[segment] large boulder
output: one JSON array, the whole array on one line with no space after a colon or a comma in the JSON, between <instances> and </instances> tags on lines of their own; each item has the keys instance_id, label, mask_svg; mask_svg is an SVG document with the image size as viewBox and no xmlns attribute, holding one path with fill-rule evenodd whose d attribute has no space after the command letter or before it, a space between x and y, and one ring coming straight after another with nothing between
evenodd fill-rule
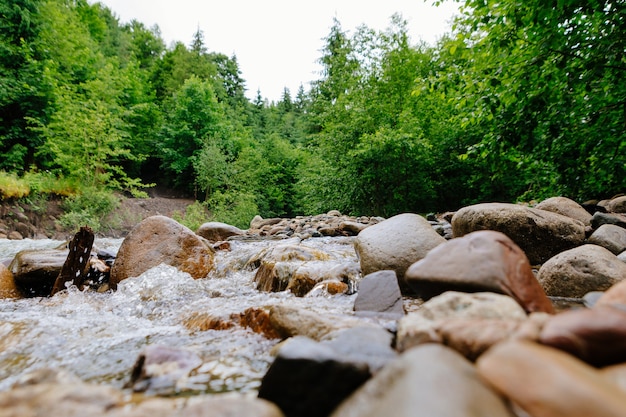
<instances>
[{"instance_id":1,"label":"large boulder","mask_svg":"<svg viewBox=\"0 0 626 417\"><path fill-rule=\"evenodd\" d=\"M593 291L604 291L626 278L626 264L618 259L615 255L608 250L600 246L589 244L562 252L549 260L540 268L537 278L547 294L553 296L581 298L586 294Z\"/></svg>"},{"instance_id":2,"label":"large boulder","mask_svg":"<svg viewBox=\"0 0 626 417\"><path fill-rule=\"evenodd\" d=\"M585 237L585 225L580 221L555 213L514 204L500 203L485 203L465 207L456 212L452 219L452 228L455 237L459 237L478 230L493 230L502 232L511 238L526 254L532 265L539 265L558 253L583 244Z\"/></svg>"},{"instance_id":3,"label":"large boulder","mask_svg":"<svg viewBox=\"0 0 626 417\"><path fill-rule=\"evenodd\" d=\"M198 236L191 230L167 216L150 216L134 227L122 243L118 252L116 260L111 270L110 281L111 288L115 289L118 283L127 278L139 276L144 272L163 263L175 267L184 272L188 273L195 279L206 277L214 265L214 251Z\"/></svg>"},{"instance_id":4,"label":"large boulder","mask_svg":"<svg viewBox=\"0 0 626 417\"><path fill-rule=\"evenodd\" d=\"M408 285L421 297L427 299L447 291L465 291L469 292L488 291L509 295L514 299L528 312L539 311L551 313L555 310L534 275L526 255L511 239L501 232L484 230L470 233L460 238L453 239L433 249L421 260L411 265L406 272L405 279Z\"/></svg>"},{"instance_id":5,"label":"large boulder","mask_svg":"<svg viewBox=\"0 0 626 417\"><path fill-rule=\"evenodd\" d=\"M580 221L586 225L590 225L592 216L584 207L573 200L565 197L552 197L542 201L534 207L534 208L552 212L566 216Z\"/></svg>"},{"instance_id":6,"label":"large boulder","mask_svg":"<svg viewBox=\"0 0 626 417\"><path fill-rule=\"evenodd\" d=\"M330 417L448 417L452 416L475 417L485 416L496 417L514 417L505 401L480 379L471 363L456 352L439 344L429 344L409 350L390 363L370 379L332 413Z\"/></svg>"},{"instance_id":7,"label":"large boulder","mask_svg":"<svg viewBox=\"0 0 626 417\"><path fill-rule=\"evenodd\" d=\"M402 293L412 293L404 280L405 272L410 265L425 257L430 250L447 241L436 232L425 218L416 214L404 213L390 218L367 228L360 232L355 242L355 249L359 257L362 273L366 275L381 270L395 270Z\"/></svg>"},{"instance_id":8,"label":"large boulder","mask_svg":"<svg viewBox=\"0 0 626 417\"><path fill-rule=\"evenodd\" d=\"M477 366L479 375L492 386L524 410L524 415L539 417L589 417L610 417L623 415L626 408L626 397L622 391L598 370L573 357L569 354L553 348L526 341L512 341L496 345L478 359Z\"/></svg>"}]
</instances>

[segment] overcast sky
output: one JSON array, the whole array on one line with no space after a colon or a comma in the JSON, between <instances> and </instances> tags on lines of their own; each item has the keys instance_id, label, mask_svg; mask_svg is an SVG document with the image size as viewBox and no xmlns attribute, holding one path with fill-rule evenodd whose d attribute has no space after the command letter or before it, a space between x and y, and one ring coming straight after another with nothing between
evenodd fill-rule
<instances>
[{"instance_id":1,"label":"overcast sky","mask_svg":"<svg viewBox=\"0 0 626 417\"><path fill-rule=\"evenodd\" d=\"M457 2L449 1L438 7L431 6L432 0L386 0L382 1L352 0L319 0L313 1L263 0L99 0L107 6L124 22L136 19L149 27L157 23L168 46L177 40L189 45L193 35L198 28L203 31L206 46L209 51L223 53L229 56L236 55L243 77L246 81L247 97L254 98L259 88L263 97L273 100L279 100L285 87L289 88L293 97L301 84L308 90L309 82L318 78L319 66L316 61L320 58L323 40L329 33L335 16L344 30L353 33L356 27L363 24L380 31L388 27L392 15L398 11L408 22L409 32L413 43L422 40L432 43L450 28L450 17L457 11Z\"/></svg>"}]
</instances>

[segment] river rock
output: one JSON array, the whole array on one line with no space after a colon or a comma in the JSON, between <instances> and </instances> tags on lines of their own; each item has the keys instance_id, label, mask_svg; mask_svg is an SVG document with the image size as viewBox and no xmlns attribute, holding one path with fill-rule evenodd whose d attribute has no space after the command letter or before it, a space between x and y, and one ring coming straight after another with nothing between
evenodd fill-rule
<instances>
[{"instance_id":1,"label":"river rock","mask_svg":"<svg viewBox=\"0 0 626 417\"><path fill-rule=\"evenodd\" d=\"M511 341L496 345L477 360L478 374L497 390L507 397L533 417L608 417L622 416L626 407L626 395L597 370L568 354L559 350L527 341Z\"/></svg>"},{"instance_id":2,"label":"river rock","mask_svg":"<svg viewBox=\"0 0 626 417\"><path fill-rule=\"evenodd\" d=\"M588 243L601 246L609 250L616 255L617 255L626 250L626 228L615 225L608 224L604 224L594 231L588 239Z\"/></svg>"},{"instance_id":3,"label":"river rock","mask_svg":"<svg viewBox=\"0 0 626 417\"><path fill-rule=\"evenodd\" d=\"M551 296L582 298L586 293L594 291L605 291L618 282L626 278L626 265L607 249L596 245L588 244L562 252L549 260L540 268L537 278L547 294Z\"/></svg>"},{"instance_id":4,"label":"river rock","mask_svg":"<svg viewBox=\"0 0 626 417\"><path fill-rule=\"evenodd\" d=\"M410 265L423 258L430 250L446 241L442 236L435 232L429 222L424 218L416 214L407 213L397 215L365 229L359 233L355 242L355 249L358 255L363 276L381 270L394 270L397 276L402 293L412 293L404 280L405 272Z\"/></svg>"},{"instance_id":5,"label":"river rock","mask_svg":"<svg viewBox=\"0 0 626 417\"><path fill-rule=\"evenodd\" d=\"M359 289L354 304L354 310L357 314L367 312L382 313L399 318L405 314L403 304L401 292L398 283L395 271L388 270L384 271L379 271L366 275L359 283Z\"/></svg>"},{"instance_id":6,"label":"river rock","mask_svg":"<svg viewBox=\"0 0 626 417\"><path fill-rule=\"evenodd\" d=\"M328 337L334 332L348 328L364 325L362 321L348 316L322 314L312 311L294 307L284 304L277 304L269 307L269 315L271 324L283 338L286 338L299 335L308 337L314 340L321 341ZM372 325L375 329L378 326Z\"/></svg>"},{"instance_id":7,"label":"river rock","mask_svg":"<svg viewBox=\"0 0 626 417\"><path fill-rule=\"evenodd\" d=\"M265 226L270 226L275 225L281 222L283 220L279 218L276 218L264 219L259 215L257 215L251 220L250 225L250 229L257 229L257 230L262 228Z\"/></svg>"},{"instance_id":8,"label":"river rock","mask_svg":"<svg viewBox=\"0 0 626 417\"><path fill-rule=\"evenodd\" d=\"M468 292L489 291L509 295L519 303L527 312L540 311L551 313L555 310L535 277L525 254L511 239L501 232L483 230L470 233L462 237L450 240L430 251L425 258L411 265L406 272L405 278L408 285L421 297L427 299L447 291L464 291Z\"/></svg>"},{"instance_id":9,"label":"river rock","mask_svg":"<svg viewBox=\"0 0 626 417\"><path fill-rule=\"evenodd\" d=\"M55 282L68 255L69 250L65 249L48 249L46 250L24 250L17 253L10 265L9 268L14 277L15 283L20 290L27 296L38 297L49 296Z\"/></svg>"},{"instance_id":10,"label":"river rock","mask_svg":"<svg viewBox=\"0 0 626 417\"><path fill-rule=\"evenodd\" d=\"M102 417L236 417L242 416L267 417L285 417L278 407L267 401L242 395L221 395L204 396L184 402L179 399L152 398L135 405L129 405L122 408L115 409Z\"/></svg>"},{"instance_id":11,"label":"river rock","mask_svg":"<svg viewBox=\"0 0 626 417\"><path fill-rule=\"evenodd\" d=\"M335 410L330 417L450 417L454 416L473 417L489 416L494 417L513 417L504 400L485 385L477 375L472 364L457 353L450 349L438 344L429 344L408 350L376 374Z\"/></svg>"},{"instance_id":12,"label":"river rock","mask_svg":"<svg viewBox=\"0 0 626 417\"><path fill-rule=\"evenodd\" d=\"M592 216L584 207L573 200L565 197L552 197L542 201L534 207L534 208L552 212L566 216L580 221L585 225L590 225L591 223Z\"/></svg>"},{"instance_id":13,"label":"river rock","mask_svg":"<svg viewBox=\"0 0 626 417\"><path fill-rule=\"evenodd\" d=\"M615 213L626 213L626 196L620 196L612 199L608 202L607 207L608 211Z\"/></svg>"},{"instance_id":14,"label":"river rock","mask_svg":"<svg viewBox=\"0 0 626 417\"><path fill-rule=\"evenodd\" d=\"M403 351L421 344L434 342L443 344L444 340L437 329L445 322L454 318L477 319L503 319L515 321L522 321L526 319L526 314L522 307L509 296L486 292L482 293L466 293L449 291L433 298L423 304L419 310L409 313L399 321L396 342L398 350Z\"/></svg>"},{"instance_id":15,"label":"river rock","mask_svg":"<svg viewBox=\"0 0 626 417\"><path fill-rule=\"evenodd\" d=\"M601 371L603 375L616 385L626 394L626 363L619 364L602 368Z\"/></svg>"},{"instance_id":16,"label":"river rock","mask_svg":"<svg viewBox=\"0 0 626 417\"><path fill-rule=\"evenodd\" d=\"M585 225L579 221L559 214L515 204L499 203L485 203L465 207L456 212L452 219L452 228L455 237L459 237L478 230L494 230L504 233L510 238L524 251L532 265L539 265L560 252L581 245L585 238Z\"/></svg>"},{"instance_id":17,"label":"river rock","mask_svg":"<svg viewBox=\"0 0 626 417\"><path fill-rule=\"evenodd\" d=\"M15 298L22 298L22 294L16 284L12 273L5 265L0 263L0 299Z\"/></svg>"},{"instance_id":18,"label":"river rock","mask_svg":"<svg viewBox=\"0 0 626 417\"><path fill-rule=\"evenodd\" d=\"M163 395L172 395L184 390L184 381L194 369L198 368L203 363L198 355L191 351L167 346L155 345L147 345L138 358L133 368L130 381L126 384L125 388L131 388L135 392L148 392L152 394Z\"/></svg>"},{"instance_id":19,"label":"river rock","mask_svg":"<svg viewBox=\"0 0 626 417\"><path fill-rule=\"evenodd\" d=\"M337 351L330 346L305 337L294 337L285 342L281 347L275 359L262 379L258 394L259 398L265 399L274 403L280 408L287 417L325 417L344 399L369 378L371 373L367 364L346 354Z\"/></svg>"},{"instance_id":20,"label":"river rock","mask_svg":"<svg viewBox=\"0 0 626 417\"><path fill-rule=\"evenodd\" d=\"M168 217L159 215L147 218L134 227L122 243L119 249L116 260L111 270L110 277L111 288L115 289L118 283L125 279L138 276L150 269L163 263L175 267L184 272L188 273L195 279L206 277L214 265L214 251L198 236L189 229Z\"/></svg>"},{"instance_id":21,"label":"river rock","mask_svg":"<svg viewBox=\"0 0 626 417\"><path fill-rule=\"evenodd\" d=\"M16 387L8 391L0 392L0 413L3 417L50 416L77 417L102 417L108 415L107 412L115 407L120 406L123 400L122 392L109 386L88 384L80 382L71 382L69 383L41 383Z\"/></svg>"},{"instance_id":22,"label":"river rock","mask_svg":"<svg viewBox=\"0 0 626 417\"><path fill-rule=\"evenodd\" d=\"M591 309L580 309L570 310L557 314L546 322L540 334L539 341L541 343L567 352L594 366L603 366L626 362L626 305L619 308L615 306L597 306Z\"/></svg>"},{"instance_id":23,"label":"river rock","mask_svg":"<svg viewBox=\"0 0 626 417\"><path fill-rule=\"evenodd\" d=\"M208 222L201 225L196 232L196 234L206 239L212 243L223 241L227 239L232 236L239 236L244 234L244 231L234 226L225 223L217 222Z\"/></svg>"},{"instance_id":24,"label":"river rock","mask_svg":"<svg viewBox=\"0 0 626 417\"><path fill-rule=\"evenodd\" d=\"M611 224L616 225L620 227L626 228L626 215L622 214L614 213L609 213L597 212L593 215L591 223L594 229L600 228L599 227L604 224Z\"/></svg>"}]
</instances>

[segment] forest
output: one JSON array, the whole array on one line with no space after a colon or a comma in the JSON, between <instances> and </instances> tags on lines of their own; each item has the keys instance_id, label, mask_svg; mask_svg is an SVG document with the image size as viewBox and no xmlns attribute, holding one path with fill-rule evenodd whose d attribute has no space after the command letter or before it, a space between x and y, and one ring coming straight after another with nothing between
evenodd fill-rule
<instances>
[{"instance_id":1,"label":"forest","mask_svg":"<svg viewBox=\"0 0 626 417\"><path fill-rule=\"evenodd\" d=\"M350 33L335 19L320 52L321 73L308 89L285 90L280 100L270 102L258 91L254 100L248 100L237 57L210 50L201 30L191 33L189 42L166 46L157 27L147 27L139 21L121 22L112 9L82 0L0 0L0 195L2 199L64 198L76 223L93 221L99 211L113 208L115 195L142 197L154 186L170 187L195 199L215 220L245 227L253 216L273 217L318 214L335 208L346 214L388 216L403 212L423 213L448 210L483 201L525 201L560 195L581 201L609 196L626 190L626 0L460 0L460 12L447 34L435 44L413 43L407 33L407 23L400 14L392 17L386 30L380 32L364 26Z\"/></svg>"}]
</instances>

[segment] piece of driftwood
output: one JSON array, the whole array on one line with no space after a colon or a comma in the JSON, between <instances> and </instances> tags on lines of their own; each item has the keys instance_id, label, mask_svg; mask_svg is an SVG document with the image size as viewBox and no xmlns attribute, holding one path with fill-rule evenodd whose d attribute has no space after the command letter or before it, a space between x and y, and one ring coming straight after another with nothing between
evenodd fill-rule
<instances>
[{"instance_id":1,"label":"piece of driftwood","mask_svg":"<svg viewBox=\"0 0 626 417\"><path fill-rule=\"evenodd\" d=\"M59 275L56 280L51 292L51 296L66 288L66 283L71 281L76 286L80 288L83 283L86 267L91 255L92 246L94 241L94 234L91 228L87 226L83 226L75 235L69 244L69 253Z\"/></svg>"}]
</instances>

